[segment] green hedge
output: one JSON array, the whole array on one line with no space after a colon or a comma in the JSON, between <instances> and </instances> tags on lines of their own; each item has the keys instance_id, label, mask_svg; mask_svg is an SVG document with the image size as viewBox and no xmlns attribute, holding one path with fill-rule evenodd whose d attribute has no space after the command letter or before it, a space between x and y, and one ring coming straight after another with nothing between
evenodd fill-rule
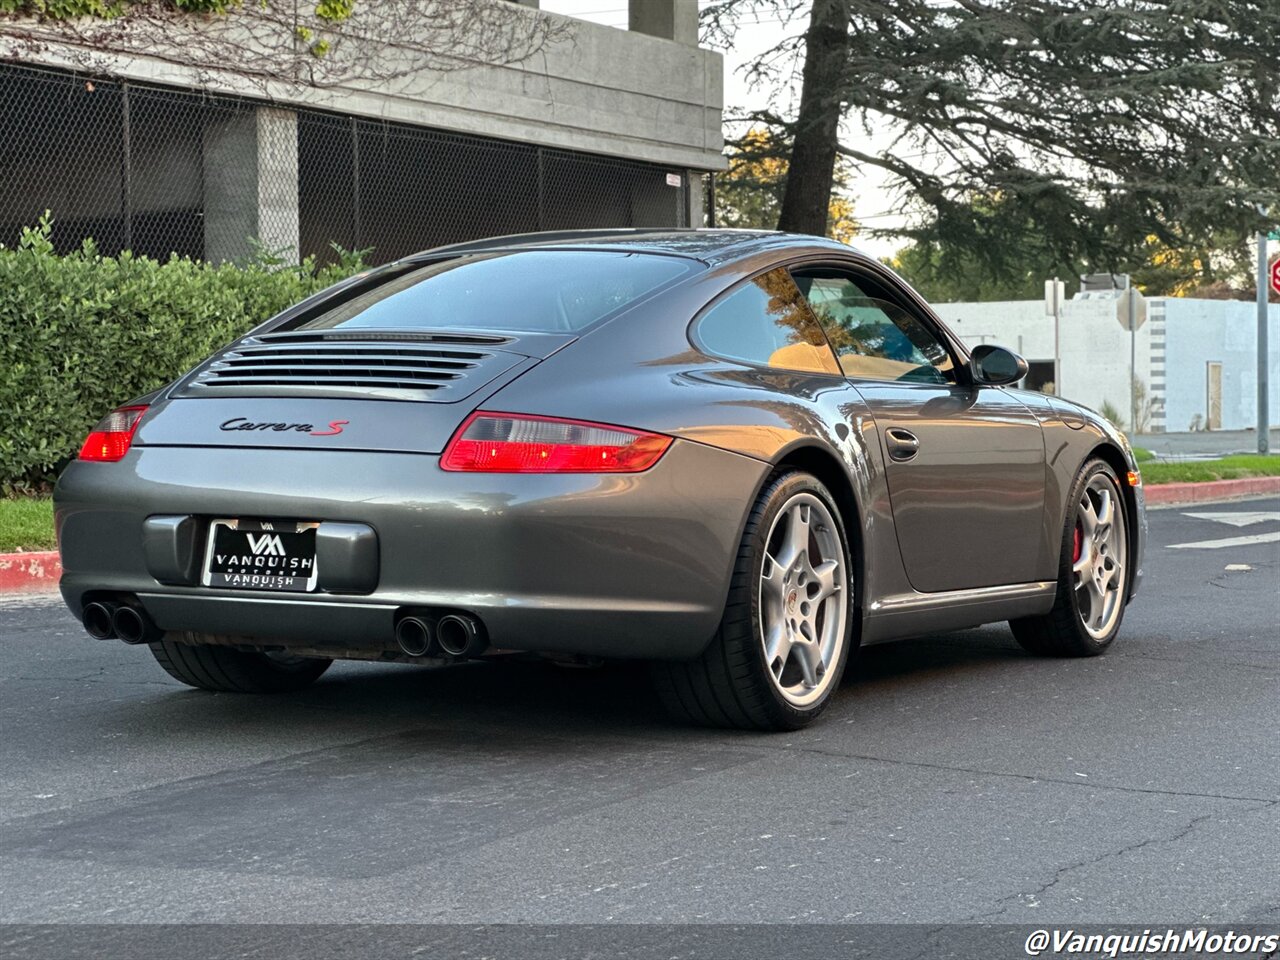
<instances>
[{"instance_id":1,"label":"green hedge","mask_svg":"<svg viewBox=\"0 0 1280 960\"><path fill-rule=\"evenodd\" d=\"M125 253L116 258L100 256L90 240L74 253L59 257L51 245L48 219L24 231L17 248L0 247L0 406L5 422L0 434L0 492L8 494L43 487L76 452L90 426L115 406L160 387L218 348L282 309L362 268L360 255L341 251L338 264L320 267L311 258L299 266L283 267L267 256L247 265L212 265L174 256L165 263Z\"/></svg>"}]
</instances>

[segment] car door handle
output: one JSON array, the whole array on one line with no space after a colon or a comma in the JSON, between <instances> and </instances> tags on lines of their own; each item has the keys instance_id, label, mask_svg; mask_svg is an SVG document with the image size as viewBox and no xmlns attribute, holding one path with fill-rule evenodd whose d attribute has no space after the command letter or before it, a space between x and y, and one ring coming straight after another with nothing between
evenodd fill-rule
<instances>
[{"instance_id":1,"label":"car door handle","mask_svg":"<svg viewBox=\"0 0 1280 960\"><path fill-rule=\"evenodd\" d=\"M920 443L917 437L905 429L897 428L892 428L885 431L888 454L892 460L900 462L908 461L914 458L919 451Z\"/></svg>"}]
</instances>

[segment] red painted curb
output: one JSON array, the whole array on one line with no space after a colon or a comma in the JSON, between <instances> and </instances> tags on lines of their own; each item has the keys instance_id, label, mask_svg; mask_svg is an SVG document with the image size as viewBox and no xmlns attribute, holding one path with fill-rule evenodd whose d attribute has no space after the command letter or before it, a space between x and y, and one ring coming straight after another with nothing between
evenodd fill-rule
<instances>
[{"instance_id":1,"label":"red painted curb","mask_svg":"<svg viewBox=\"0 0 1280 960\"><path fill-rule=\"evenodd\" d=\"M0 554L0 593L31 591L49 591L56 588L63 569L57 551L17 553Z\"/></svg>"},{"instance_id":2,"label":"red painted curb","mask_svg":"<svg viewBox=\"0 0 1280 960\"><path fill-rule=\"evenodd\" d=\"M1153 505L1192 503L1228 499L1245 496L1272 494L1280 494L1280 477L1260 477L1195 483L1170 483L1145 486L1146 504Z\"/></svg>"}]
</instances>

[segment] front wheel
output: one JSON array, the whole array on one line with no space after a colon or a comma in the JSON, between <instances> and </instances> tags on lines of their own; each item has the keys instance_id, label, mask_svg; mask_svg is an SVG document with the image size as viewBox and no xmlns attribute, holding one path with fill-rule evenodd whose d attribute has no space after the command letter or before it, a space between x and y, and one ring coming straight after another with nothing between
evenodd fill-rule
<instances>
[{"instance_id":1,"label":"front wheel","mask_svg":"<svg viewBox=\"0 0 1280 960\"><path fill-rule=\"evenodd\" d=\"M215 643L201 643L202 634L188 633L183 635L188 642L178 642L165 638L148 645L155 659L168 674L183 683L200 689L222 692L253 693L274 693L300 690L312 684L331 664L332 660L242 650Z\"/></svg>"},{"instance_id":2,"label":"front wheel","mask_svg":"<svg viewBox=\"0 0 1280 960\"><path fill-rule=\"evenodd\" d=\"M760 495L748 519L733 572L726 609L717 633L701 657L692 661L655 664L655 681L666 707L676 718L705 725L765 730L795 730L808 724L824 710L843 673L851 645L853 598L850 552L839 512L824 485L808 473L788 472L775 477Z\"/></svg>"},{"instance_id":3,"label":"front wheel","mask_svg":"<svg viewBox=\"0 0 1280 960\"><path fill-rule=\"evenodd\" d=\"M1113 641L1120 627L1129 587L1129 528L1127 512L1116 474L1103 460L1088 461L1074 483L1062 540L1057 591L1054 607L1045 615L1010 621L1010 625L1019 644L1033 654L1048 656L1092 656L1102 653Z\"/></svg>"}]
</instances>

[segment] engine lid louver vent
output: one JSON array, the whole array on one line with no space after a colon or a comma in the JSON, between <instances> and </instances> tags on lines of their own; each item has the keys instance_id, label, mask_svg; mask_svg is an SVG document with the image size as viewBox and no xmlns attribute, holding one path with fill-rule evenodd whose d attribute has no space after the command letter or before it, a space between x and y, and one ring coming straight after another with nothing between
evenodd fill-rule
<instances>
[{"instance_id":1,"label":"engine lid louver vent","mask_svg":"<svg viewBox=\"0 0 1280 960\"><path fill-rule=\"evenodd\" d=\"M201 368L174 396L197 397L309 396L318 397L356 397L451 402L461 399L523 359L522 355L496 350L485 344L340 339L309 336L270 335L241 342Z\"/></svg>"}]
</instances>

